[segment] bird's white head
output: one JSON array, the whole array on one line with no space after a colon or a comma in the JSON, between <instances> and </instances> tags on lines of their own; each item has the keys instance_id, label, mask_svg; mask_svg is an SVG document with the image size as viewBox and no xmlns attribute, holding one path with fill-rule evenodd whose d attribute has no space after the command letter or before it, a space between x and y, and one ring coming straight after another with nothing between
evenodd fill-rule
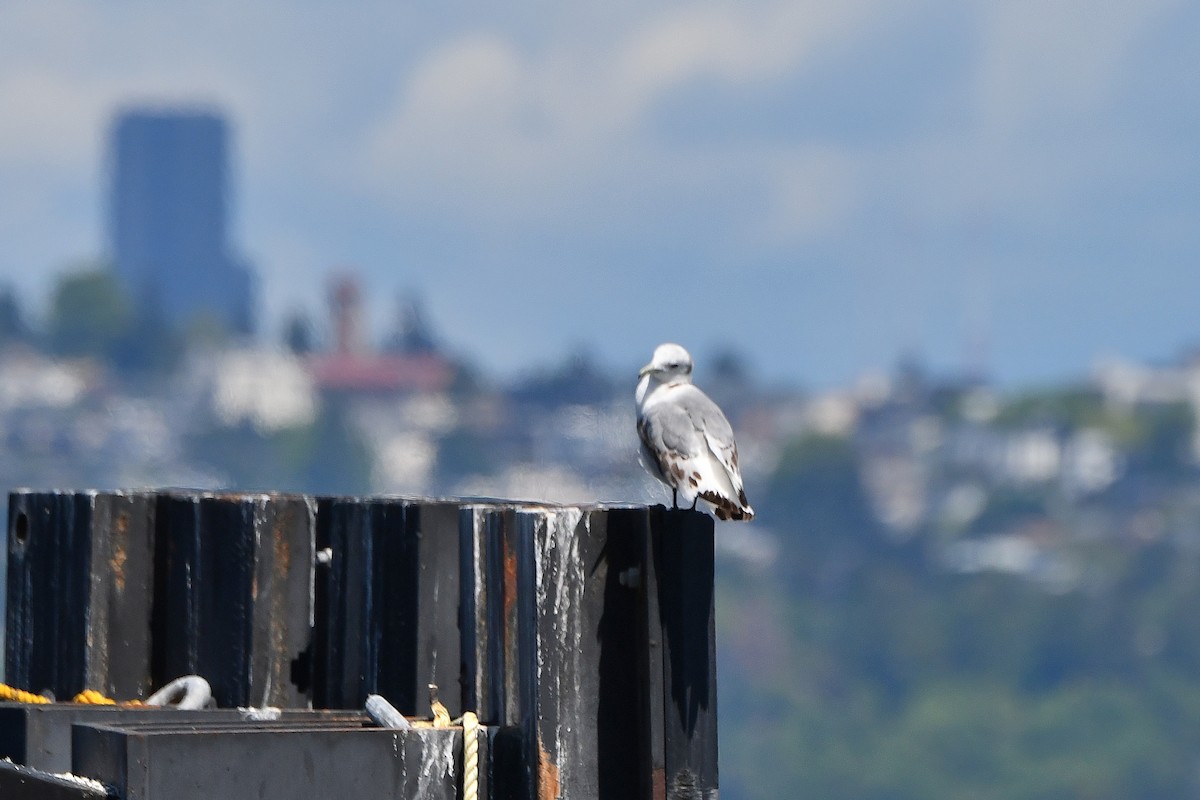
<instances>
[{"instance_id":1,"label":"bird's white head","mask_svg":"<svg viewBox=\"0 0 1200 800\"><path fill-rule=\"evenodd\" d=\"M679 383L690 383L692 378L693 362L689 352L678 344L667 343L657 346L650 362L641 368L638 377L643 378L648 376L653 380L664 384Z\"/></svg>"}]
</instances>

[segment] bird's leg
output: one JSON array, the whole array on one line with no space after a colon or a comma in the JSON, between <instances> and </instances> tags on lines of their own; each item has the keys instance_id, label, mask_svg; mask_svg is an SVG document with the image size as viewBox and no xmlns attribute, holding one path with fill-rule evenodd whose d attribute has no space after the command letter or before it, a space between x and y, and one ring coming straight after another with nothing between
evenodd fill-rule
<instances>
[{"instance_id":1,"label":"bird's leg","mask_svg":"<svg viewBox=\"0 0 1200 800\"><path fill-rule=\"evenodd\" d=\"M699 498L698 494L693 500L691 507L691 511L696 509L696 505Z\"/></svg>"},{"instance_id":2,"label":"bird's leg","mask_svg":"<svg viewBox=\"0 0 1200 800\"><path fill-rule=\"evenodd\" d=\"M677 493L678 491L676 487L672 487L673 499L673 509L678 509L677 500Z\"/></svg>"}]
</instances>

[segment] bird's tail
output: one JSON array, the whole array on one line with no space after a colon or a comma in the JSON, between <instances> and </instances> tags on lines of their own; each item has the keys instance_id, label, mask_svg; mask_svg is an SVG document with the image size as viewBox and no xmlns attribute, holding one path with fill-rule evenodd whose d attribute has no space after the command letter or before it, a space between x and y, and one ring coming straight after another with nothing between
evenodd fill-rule
<instances>
[{"instance_id":1,"label":"bird's tail","mask_svg":"<svg viewBox=\"0 0 1200 800\"><path fill-rule=\"evenodd\" d=\"M744 491L740 491L738 501L711 491L703 491L698 496L714 506L714 512L718 519L725 520L749 521L754 518L755 512L747 501Z\"/></svg>"}]
</instances>

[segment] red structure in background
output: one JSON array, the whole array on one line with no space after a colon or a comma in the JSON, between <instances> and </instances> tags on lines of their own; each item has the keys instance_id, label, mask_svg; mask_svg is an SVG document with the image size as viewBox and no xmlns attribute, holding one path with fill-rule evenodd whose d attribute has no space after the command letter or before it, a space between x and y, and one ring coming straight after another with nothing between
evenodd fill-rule
<instances>
[{"instance_id":1,"label":"red structure in background","mask_svg":"<svg viewBox=\"0 0 1200 800\"><path fill-rule=\"evenodd\" d=\"M361 292L357 279L345 273L331 283L329 295L330 309L335 337L333 353L311 355L308 366L319 390L332 392L390 394L394 393L443 391L449 387L454 377L454 367L437 352L405 353L382 353L366 349L362 332L362 315Z\"/></svg>"},{"instance_id":2,"label":"red structure in background","mask_svg":"<svg viewBox=\"0 0 1200 800\"><path fill-rule=\"evenodd\" d=\"M438 355L392 355L335 353L313 356L309 362L309 368L320 390L390 393L395 392L433 392L445 390L452 382L454 375L453 367Z\"/></svg>"},{"instance_id":3,"label":"red structure in background","mask_svg":"<svg viewBox=\"0 0 1200 800\"><path fill-rule=\"evenodd\" d=\"M330 310L335 332L335 352L339 355L348 355L360 352L364 349L361 334L361 292L357 279L349 275L343 275L332 282L329 294Z\"/></svg>"}]
</instances>

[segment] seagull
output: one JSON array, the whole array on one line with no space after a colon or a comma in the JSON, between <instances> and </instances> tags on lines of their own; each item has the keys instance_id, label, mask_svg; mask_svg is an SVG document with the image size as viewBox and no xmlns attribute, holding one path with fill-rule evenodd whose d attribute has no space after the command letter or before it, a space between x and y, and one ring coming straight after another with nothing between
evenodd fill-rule
<instances>
[{"instance_id":1,"label":"seagull","mask_svg":"<svg viewBox=\"0 0 1200 800\"><path fill-rule=\"evenodd\" d=\"M745 495L732 428L719 407L702 391L692 384L693 361L688 351L678 344L666 343L657 347L650 362L640 369L636 394L638 431L641 442L640 458L649 472L672 488L673 507L678 508L680 495L694 509L698 499L711 503L718 519L749 520L755 515Z\"/></svg>"}]
</instances>

